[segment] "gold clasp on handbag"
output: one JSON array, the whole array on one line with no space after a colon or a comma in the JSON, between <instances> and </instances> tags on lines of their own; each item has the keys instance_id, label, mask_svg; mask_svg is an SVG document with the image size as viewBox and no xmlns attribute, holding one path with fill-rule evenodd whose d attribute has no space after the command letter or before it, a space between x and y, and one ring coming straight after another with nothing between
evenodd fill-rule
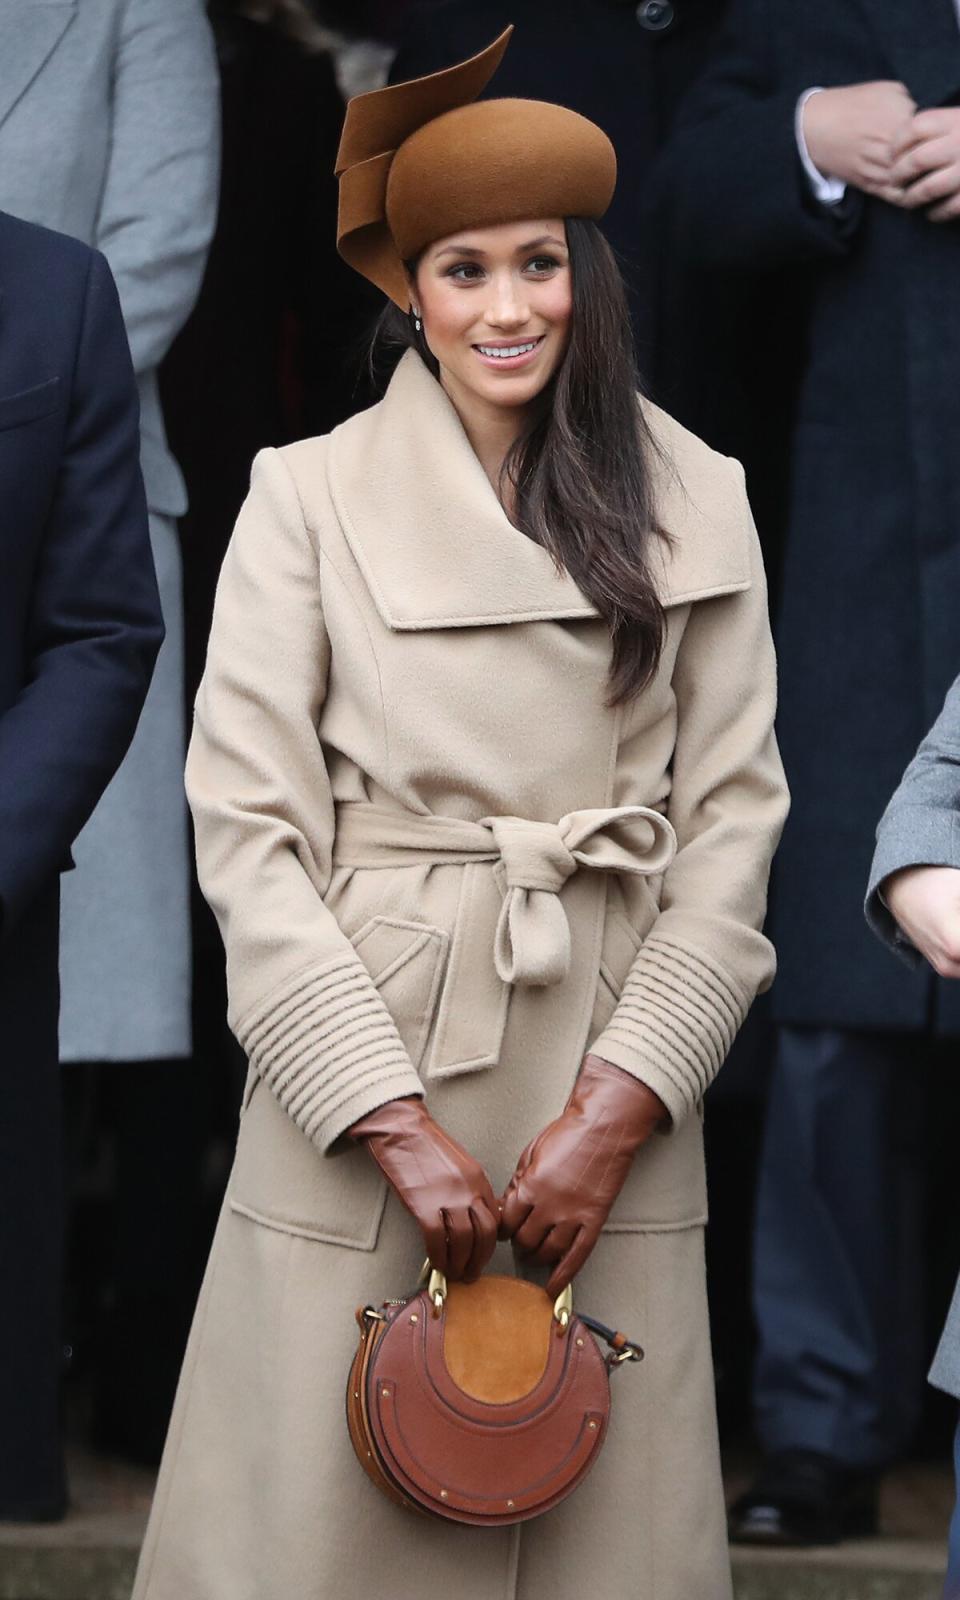
<instances>
[{"instance_id":1,"label":"gold clasp on handbag","mask_svg":"<svg viewBox=\"0 0 960 1600\"><path fill-rule=\"evenodd\" d=\"M431 1267L429 1259L424 1264L420 1276L419 1283L421 1287L426 1281L428 1294L433 1306L433 1315L438 1318L442 1313L448 1290L446 1275ZM568 1284L555 1301L553 1314L558 1326L558 1336L565 1334L573 1313L573 1296L572 1285Z\"/></svg>"},{"instance_id":2,"label":"gold clasp on handbag","mask_svg":"<svg viewBox=\"0 0 960 1600\"><path fill-rule=\"evenodd\" d=\"M573 1311L573 1296L572 1285L568 1284L555 1301L554 1310L554 1316L559 1326L558 1331L561 1337L568 1328Z\"/></svg>"},{"instance_id":3,"label":"gold clasp on handbag","mask_svg":"<svg viewBox=\"0 0 960 1600\"><path fill-rule=\"evenodd\" d=\"M447 1295L447 1281L445 1275L432 1268L429 1275L428 1294L433 1306L433 1314L436 1318L441 1315Z\"/></svg>"}]
</instances>

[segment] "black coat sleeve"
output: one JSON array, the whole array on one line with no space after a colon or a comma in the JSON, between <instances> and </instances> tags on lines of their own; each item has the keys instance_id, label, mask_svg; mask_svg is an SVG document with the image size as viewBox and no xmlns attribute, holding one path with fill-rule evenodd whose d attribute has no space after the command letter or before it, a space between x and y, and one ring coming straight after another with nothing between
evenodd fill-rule
<instances>
[{"instance_id":1,"label":"black coat sleeve","mask_svg":"<svg viewBox=\"0 0 960 1600\"><path fill-rule=\"evenodd\" d=\"M685 100L670 140L657 165L650 206L679 256L699 264L767 270L840 255L848 249L862 215L862 196L851 190L839 206L827 207L815 199L801 164L794 131L798 95L813 85L797 81L792 60L789 7L766 0L734 0L710 67Z\"/></svg>"},{"instance_id":2,"label":"black coat sleeve","mask_svg":"<svg viewBox=\"0 0 960 1600\"><path fill-rule=\"evenodd\" d=\"M134 375L116 291L104 257L91 251L74 361L64 446L34 578L26 637L24 687L0 719L0 898L5 936L39 890L66 864L70 846L121 761L133 735L164 632L150 547L146 506L139 464L139 411Z\"/></svg>"}]
</instances>

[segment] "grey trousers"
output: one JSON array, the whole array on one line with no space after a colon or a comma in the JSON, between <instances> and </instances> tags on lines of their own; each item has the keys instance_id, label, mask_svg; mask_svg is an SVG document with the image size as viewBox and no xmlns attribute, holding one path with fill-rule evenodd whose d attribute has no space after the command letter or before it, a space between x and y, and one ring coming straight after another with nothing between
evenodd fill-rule
<instances>
[{"instance_id":1,"label":"grey trousers","mask_svg":"<svg viewBox=\"0 0 960 1600\"><path fill-rule=\"evenodd\" d=\"M62 886L60 1058L63 1062L177 1059L191 1054L189 869L187 808L184 791L183 622L181 562L176 524L172 519L150 515L150 535L167 632L131 748L73 848L76 870L65 875Z\"/></svg>"}]
</instances>

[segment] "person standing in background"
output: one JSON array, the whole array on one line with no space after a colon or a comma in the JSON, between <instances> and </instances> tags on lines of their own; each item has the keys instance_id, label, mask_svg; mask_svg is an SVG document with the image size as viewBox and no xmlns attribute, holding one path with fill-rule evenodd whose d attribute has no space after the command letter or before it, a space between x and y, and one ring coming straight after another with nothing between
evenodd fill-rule
<instances>
[{"instance_id":1,"label":"person standing in background","mask_svg":"<svg viewBox=\"0 0 960 1600\"><path fill-rule=\"evenodd\" d=\"M76 870L63 887L60 1058L65 1063L110 1063L103 1076L124 1073L116 1088L121 1145L128 1128L126 1169L135 1189L121 1209L130 1220L130 1236L120 1243L119 1297L138 1295L137 1277L163 1289L166 1262L151 1245L169 1162L176 1164L176 1102L191 1053L188 831L182 780L184 749L181 572L176 520L186 507L183 479L167 448L157 389L157 368L196 297L216 213L219 125L216 62L202 0L0 0L0 206L15 215L59 230L103 250L116 280L139 387L141 458L166 635L136 740L75 847ZM159 1318L152 1309L142 1317L143 1328L121 1342L130 1359L142 1361ZM131 1404L141 1388L134 1375L129 1387ZM138 1062L138 1078L124 1069Z\"/></svg>"},{"instance_id":2,"label":"person standing in background","mask_svg":"<svg viewBox=\"0 0 960 1600\"><path fill-rule=\"evenodd\" d=\"M924 961L944 980L960 979L960 677L947 695L941 714L908 767L879 824L865 907L867 921L875 934L917 971ZM960 1284L959 1280L929 1379L937 1387L960 1400ZM956 1600L960 1593L960 1493L951 1522L944 1600ZM956 1481L960 1489L960 1427L958 1423L954 1449Z\"/></svg>"},{"instance_id":3,"label":"person standing in background","mask_svg":"<svg viewBox=\"0 0 960 1600\"><path fill-rule=\"evenodd\" d=\"M756 1217L755 1300L760 1346L754 1386L755 1413L767 1460L754 1487L731 1511L732 1537L782 1543L825 1542L876 1526L877 1475L908 1443L919 1411L923 1370L919 1159L922 1059L934 1053L935 1037L960 1035L960 991L923 971L895 973L864 928L861 906L871 827L960 666L956 611L960 580L960 319L956 290L960 260L960 33L955 0L906 9L892 0L840 0L828 9L809 0L734 0L726 41L683 109L659 174L658 216L677 252L721 272L762 271L781 286L780 321L800 317L807 350L792 430L791 494L777 629L781 692L778 728L794 805L777 861L771 919L780 968L772 1005L779 1025Z\"/></svg>"},{"instance_id":4,"label":"person standing in background","mask_svg":"<svg viewBox=\"0 0 960 1600\"><path fill-rule=\"evenodd\" d=\"M117 296L103 257L79 243L0 213L0 274L4 319L0 351L0 575L0 1268L0 1520L54 1520L65 1511L66 1493L59 1429L61 1354L60 1297L62 1234L61 1100L57 1054L59 874L70 868L70 847L130 743L163 634L138 457L137 396Z\"/></svg>"}]
</instances>

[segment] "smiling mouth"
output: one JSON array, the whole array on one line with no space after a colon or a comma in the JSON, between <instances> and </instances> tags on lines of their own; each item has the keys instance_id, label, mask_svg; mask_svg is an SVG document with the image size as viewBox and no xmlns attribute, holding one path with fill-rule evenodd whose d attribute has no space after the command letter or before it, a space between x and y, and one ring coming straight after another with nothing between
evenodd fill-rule
<instances>
[{"instance_id":1,"label":"smiling mouth","mask_svg":"<svg viewBox=\"0 0 960 1600\"><path fill-rule=\"evenodd\" d=\"M533 339L506 345L478 344L473 347L484 357L495 360L508 360L527 355L533 351L542 343L545 336L541 335Z\"/></svg>"}]
</instances>

